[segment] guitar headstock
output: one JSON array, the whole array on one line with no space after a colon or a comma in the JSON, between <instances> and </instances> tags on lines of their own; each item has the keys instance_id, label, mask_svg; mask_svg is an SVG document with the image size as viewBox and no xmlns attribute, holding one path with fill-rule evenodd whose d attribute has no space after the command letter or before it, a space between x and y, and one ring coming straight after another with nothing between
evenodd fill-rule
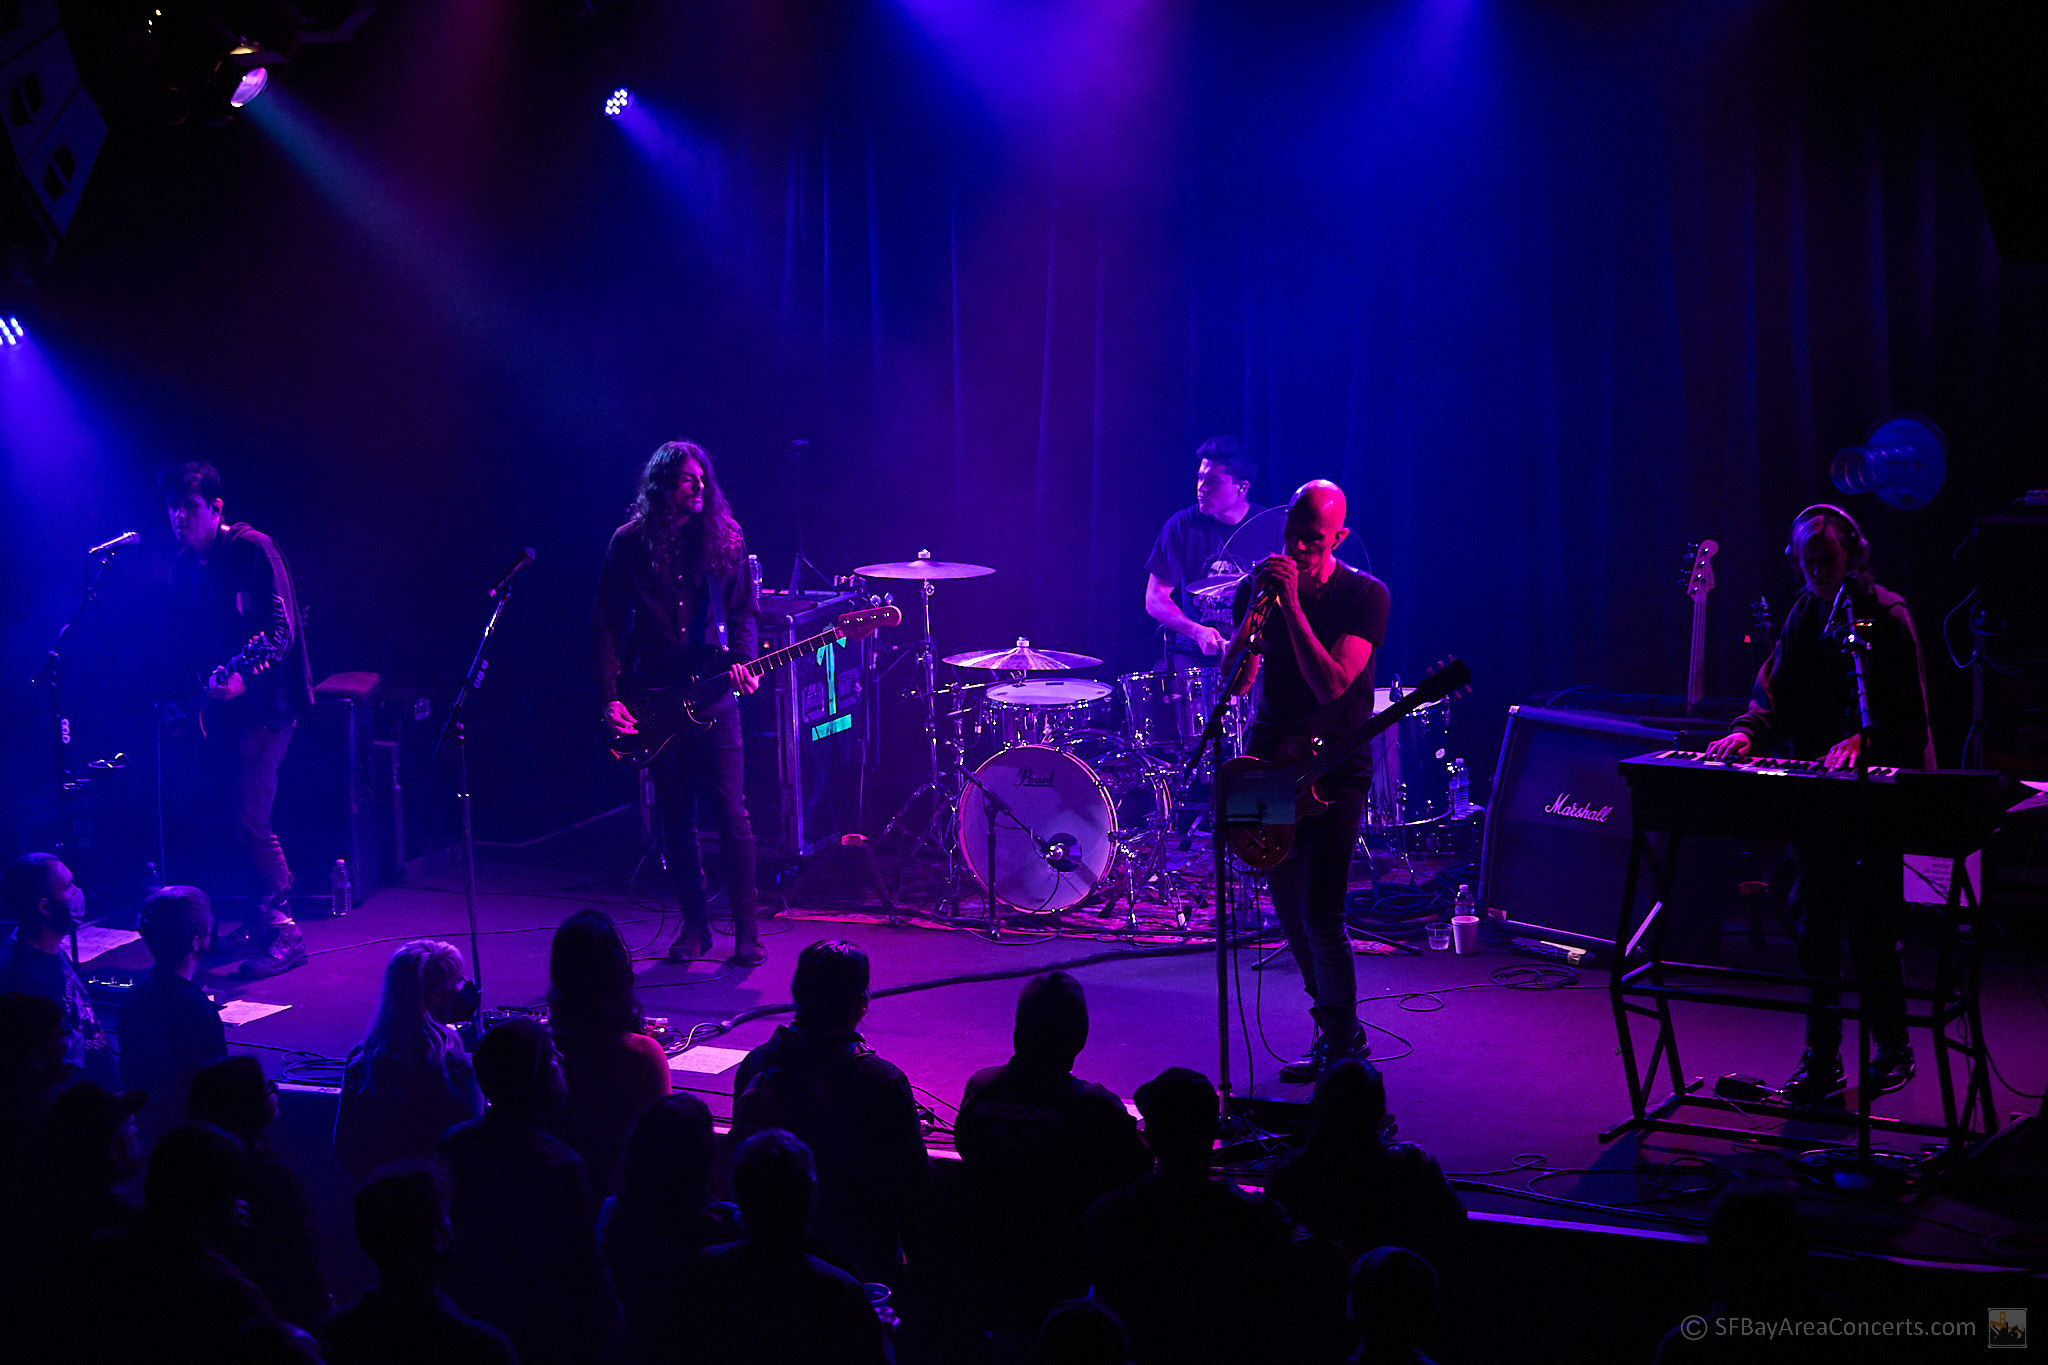
<instances>
[{"instance_id":1,"label":"guitar headstock","mask_svg":"<svg viewBox=\"0 0 2048 1365\"><path fill-rule=\"evenodd\" d=\"M1453 655L1440 659L1425 678L1403 696L1420 696L1424 699L1416 705L1424 705L1469 694L1472 680L1469 668L1460 657Z\"/></svg>"},{"instance_id":2,"label":"guitar headstock","mask_svg":"<svg viewBox=\"0 0 2048 1365\"><path fill-rule=\"evenodd\" d=\"M1690 563L1685 580L1686 595L1694 602L1704 602L1715 585L1712 561L1718 550L1717 542L1707 538L1689 550Z\"/></svg>"},{"instance_id":3,"label":"guitar headstock","mask_svg":"<svg viewBox=\"0 0 2048 1365\"><path fill-rule=\"evenodd\" d=\"M884 627L893 627L902 623L902 612L894 603L844 613L836 619L835 627L845 640L860 640Z\"/></svg>"}]
</instances>

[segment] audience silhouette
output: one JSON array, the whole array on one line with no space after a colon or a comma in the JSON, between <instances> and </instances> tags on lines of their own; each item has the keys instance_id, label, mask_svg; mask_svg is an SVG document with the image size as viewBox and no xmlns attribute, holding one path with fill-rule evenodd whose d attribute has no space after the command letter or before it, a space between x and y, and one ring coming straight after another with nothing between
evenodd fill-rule
<instances>
[{"instance_id":1,"label":"audience silhouette","mask_svg":"<svg viewBox=\"0 0 2048 1365\"><path fill-rule=\"evenodd\" d=\"M1339 1061L1320 1076L1315 1087L1309 1135L1301 1152L1272 1173L1266 1192L1308 1231L1338 1241L1353 1258L1382 1245L1410 1246L1438 1264L1451 1251L1466 1212L1435 1159L1417 1144L1393 1140L1383 1076L1371 1063L1356 1058Z\"/></svg>"},{"instance_id":2,"label":"audience silhouette","mask_svg":"<svg viewBox=\"0 0 2048 1365\"><path fill-rule=\"evenodd\" d=\"M732 1241L741 1234L735 1207L710 1199L715 1147L713 1118L708 1106L697 1096L679 1092L660 1099L642 1111L629 1135L619 1172L618 1193L605 1204L599 1221L600 1246L623 1317L618 1360L624 1365L667 1360L673 1353L670 1343L678 1320L677 1286L694 1255L703 1248Z\"/></svg>"},{"instance_id":3,"label":"audience silhouette","mask_svg":"<svg viewBox=\"0 0 2048 1365\"><path fill-rule=\"evenodd\" d=\"M209 1123L241 1139L250 1159L246 1191L247 1223L225 1247L232 1259L262 1289L278 1316L304 1327L316 1325L332 1306L321 1265L314 1228L314 1214L303 1176L280 1158L264 1135L278 1114L277 1089L254 1056L234 1056L204 1067L191 1078L190 1109L194 1121Z\"/></svg>"},{"instance_id":4,"label":"audience silhouette","mask_svg":"<svg viewBox=\"0 0 2048 1365\"><path fill-rule=\"evenodd\" d=\"M86 1274L88 1282L120 1288L99 1298L105 1310L94 1315L106 1334L95 1338L109 1360L214 1360L228 1355L247 1324L274 1317L266 1296L229 1258L226 1250L246 1224L247 1152L241 1141L211 1124L189 1123L166 1132L151 1153L145 1178L143 1215L133 1228L110 1245L105 1264Z\"/></svg>"},{"instance_id":5,"label":"audience silhouette","mask_svg":"<svg viewBox=\"0 0 2048 1365\"><path fill-rule=\"evenodd\" d=\"M894 1360L885 1331L862 1283L806 1250L808 1224L818 1191L811 1153L800 1139L782 1130L765 1130L744 1140L733 1159L732 1184L744 1228L742 1239L702 1251L690 1268L687 1301L695 1311L674 1328L677 1341L687 1343L689 1359L708 1365L867 1365Z\"/></svg>"},{"instance_id":6,"label":"audience silhouette","mask_svg":"<svg viewBox=\"0 0 2048 1365\"><path fill-rule=\"evenodd\" d=\"M347 1061L334 1132L334 1150L341 1163L360 1181L387 1164L430 1157L442 1135L455 1125L482 1115L484 1105L471 1062L451 1027L474 1013L474 1001L465 995L466 968L459 950L443 941L422 939L406 943L392 953L386 967L378 1010L369 1032Z\"/></svg>"},{"instance_id":7,"label":"audience silhouette","mask_svg":"<svg viewBox=\"0 0 2048 1365\"><path fill-rule=\"evenodd\" d=\"M1074 1077L1073 1064L1088 1039L1089 1019L1084 990L1070 974L1057 970L1029 979L1018 996L1013 1036L1014 1054L1009 1063L977 1072L967 1081L954 1134L962 1165L949 1223L961 1278L984 1322L997 1333L1032 1336L1054 1304L1086 1294L1089 1284L1083 1217L1097 1198L1144 1175L1152 1161L1133 1120L1113 1091Z\"/></svg>"},{"instance_id":8,"label":"audience silhouette","mask_svg":"<svg viewBox=\"0 0 2048 1365\"><path fill-rule=\"evenodd\" d=\"M1436 1330L1439 1288L1437 1276L1429 1261L1412 1250L1397 1246L1380 1246L1360 1256L1350 1272L1349 1317L1361 1344L1352 1357L1353 1365L1432 1365L1423 1348Z\"/></svg>"},{"instance_id":9,"label":"audience silhouette","mask_svg":"<svg viewBox=\"0 0 2048 1365\"><path fill-rule=\"evenodd\" d=\"M524 1365L565 1365L602 1360L608 1346L615 1306L597 1254L592 1207L583 1161L573 1150L543 1129L562 1103L566 1085L547 1029L533 1019L515 1018L492 1028L477 1046L475 1073L489 1104L484 1115L450 1129L438 1145L451 1179L450 1223L454 1237L446 1285L457 1304L508 1335Z\"/></svg>"},{"instance_id":10,"label":"audience silhouette","mask_svg":"<svg viewBox=\"0 0 2048 1365\"><path fill-rule=\"evenodd\" d=\"M659 1044L647 1034L635 997L630 954L609 914L586 909L567 919L554 934L549 960L549 1025L567 1084L567 1098L549 1128L582 1156L595 1195L609 1196L628 1133L642 1108L670 1093L668 1059Z\"/></svg>"},{"instance_id":11,"label":"audience silhouette","mask_svg":"<svg viewBox=\"0 0 2048 1365\"><path fill-rule=\"evenodd\" d=\"M1286 1273L1293 1227L1276 1203L1210 1175L1210 1162L1219 1124L1219 1096L1208 1078L1195 1071L1175 1066L1139 1087L1135 1097L1158 1168L1134 1183L1104 1195L1087 1213L1089 1259L1096 1296L1125 1322L1136 1365L1238 1362L1253 1358L1292 1359L1287 1300L1292 1289Z\"/></svg>"},{"instance_id":12,"label":"audience silhouette","mask_svg":"<svg viewBox=\"0 0 2048 1365\"><path fill-rule=\"evenodd\" d=\"M796 1016L744 1059L736 1072L734 1133L741 1137L776 1127L797 1135L815 1156L819 1200L812 1232L823 1256L865 1281L898 1283L905 1240L914 1240L928 1215L932 1174L910 1081L900 1069L874 1054L855 1030L868 1009L869 960L857 943L820 940L801 951L791 981Z\"/></svg>"},{"instance_id":13,"label":"audience silhouette","mask_svg":"<svg viewBox=\"0 0 2048 1365\"><path fill-rule=\"evenodd\" d=\"M328 1365L510 1365L517 1360L509 1340L497 1329L464 1316L441 1288L441 1277L452 1245L447 1181L436 1168L423 1163L381 1175L359 1190L354 1201L355 1232L361 1247L377 1268L377 1282L356 1305L332 1313L321 1327Z\"/></svg>"},{"instance_id":14,"label":"audience silhouette","mask_svg":"<svg viewBox=\"0 0 2048 1365\"><path fill-rule=\"evenodd\" d=\"M138 1116L138 1128L145 1151L163 1131L187 1121L190 1080L199 1069L227 1057L225 1033L218 1009L194 981L201 955L211 948L216 928L210 900L204 891L191 886L165 886L152 893L143 903L138 928L155 965L128 993L116 1020L123 1088L146 1092L151 1100Z\"/></svg>"}]
</instances>

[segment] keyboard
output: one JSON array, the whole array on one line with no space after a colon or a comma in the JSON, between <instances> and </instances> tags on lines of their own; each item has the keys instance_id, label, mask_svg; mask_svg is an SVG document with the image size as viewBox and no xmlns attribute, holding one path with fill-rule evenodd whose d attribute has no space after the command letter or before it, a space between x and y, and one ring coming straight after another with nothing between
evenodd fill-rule
<instances>
[{"instance_id":1,"label":"keyboard","mask_svg":"<svg viewBox=\"0 0 2048 1365\"><path fill-rule=\"evenodd\" d=\"M2004 773L1982 770L1927 770L1874 766L1860 776L1852 770L1829 771L1821 761L1754 756L1713 762L1698 750L1663 750L1620 761L1619 772L1629 786L1634 830L1807 842L1821 841L1868 845L1877 851L1935 853L1980 846L2008 807L2023 795Z\"/></svg>"}]
</instances>

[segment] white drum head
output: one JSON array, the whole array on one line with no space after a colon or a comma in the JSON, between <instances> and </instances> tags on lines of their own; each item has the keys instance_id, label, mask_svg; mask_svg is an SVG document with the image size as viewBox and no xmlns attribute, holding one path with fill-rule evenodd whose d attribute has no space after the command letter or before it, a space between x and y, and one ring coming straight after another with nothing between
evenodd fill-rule
<instances>
[{"instance_id":1,"label":"white drum head","mask_svg":"<svg viewBox=\"0 0 2048 1365\"><path fill-rule=\"evenodd\" d=\"M1005 705L1054 707L1095 702L1108 697L1113 690L1109 684L1089 679L1034 679L989 687L985 694L990 701Z\"/></svg>"}]
</instances>

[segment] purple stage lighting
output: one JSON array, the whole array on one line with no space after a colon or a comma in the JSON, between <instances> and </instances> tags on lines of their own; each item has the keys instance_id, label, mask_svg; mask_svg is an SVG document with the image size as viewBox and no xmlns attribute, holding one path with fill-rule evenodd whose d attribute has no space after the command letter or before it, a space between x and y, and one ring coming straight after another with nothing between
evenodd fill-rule
<instances>
[{"instance_id":1,"label":"purple stage lighting","mask_svg":"<svg viewBox=\"0 0 2048 1365\"><path fill-rule=\"evenodd\" d=\"M268 77L267 67L256 66L243 73L230 96L228 103L231 108L241 108L255 99L266 88Z\"/></svg>"},{"instance_id":2,"label":"purple stage lighting","mask_svg":"<svg viewBox=\"0 0 2048 1365\"><path fill-rule=\"evenodd\" d=\"M11 316L0 320L0 342L8 346L19 345L25 337L25 330L17 318Z\"/></svg>"},{"instance_id":3,"label":"purple stage lighting","mask_svg":"<svg viewBox=\"0 0 2048 1365\"><path fill-rule=\"evenodd\" d=\"M614 90L606 99L604 105L604 113L607 118L617 119L632 102L632 92L627 88L621 87Z\"/></svg>"}]
</instances>

